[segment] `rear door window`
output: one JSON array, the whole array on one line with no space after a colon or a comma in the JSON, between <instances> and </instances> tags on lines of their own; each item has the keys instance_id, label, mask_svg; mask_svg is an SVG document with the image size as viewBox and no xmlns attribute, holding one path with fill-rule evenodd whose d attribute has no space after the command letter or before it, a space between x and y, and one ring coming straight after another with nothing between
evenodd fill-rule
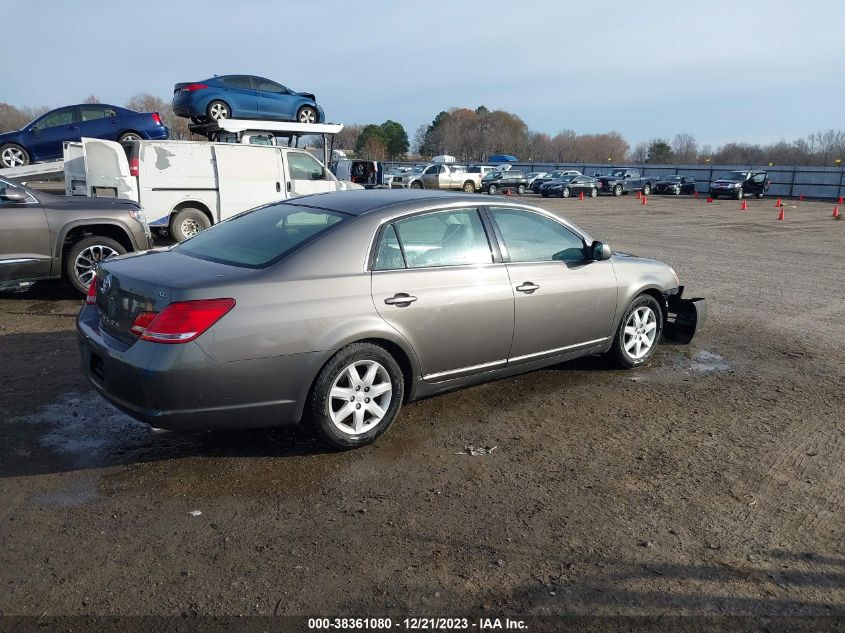
<instances>
[{"instance_id":1,"label":"rear door window","mask_svg":"<svg viewBox=\"0 0 845 633\"><path fill-rule=\"evenodd\" d=\"M408 268L418 268L493 263L492 254L487 236L477 210L472 209L442 211L408 218L394 223Z\"/></svg>"}]
</instances>

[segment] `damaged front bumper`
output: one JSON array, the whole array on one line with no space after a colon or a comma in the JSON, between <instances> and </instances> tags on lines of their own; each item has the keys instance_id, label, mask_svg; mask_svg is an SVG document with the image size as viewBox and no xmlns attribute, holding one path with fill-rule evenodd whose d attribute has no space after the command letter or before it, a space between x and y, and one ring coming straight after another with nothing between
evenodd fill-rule
<instances>
[{"instance_id":1,"label":"damaged front bumper","mask_svg":"<svg viewBox=\"0 0 845 633\"><path fill-rule=\"evenodd\" d=\"M699 297L687 299L683 298L684 286L679 286L677 293L667 296L667 318L664 330L664 336L673 341L684 344L690 343L698 332L703 328L707 314L707 299Z\"/></svg>"}]
</instances>

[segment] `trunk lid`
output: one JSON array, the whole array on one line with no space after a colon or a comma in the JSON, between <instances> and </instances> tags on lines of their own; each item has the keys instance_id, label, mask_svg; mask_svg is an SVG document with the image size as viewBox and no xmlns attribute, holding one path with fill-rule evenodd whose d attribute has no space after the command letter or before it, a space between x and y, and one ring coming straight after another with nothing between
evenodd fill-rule
<instances>
[{"instance_id":1,"label":"trunk lid","mask_svg":"<svg viewBox=\"0 0 845 633\"><path fill-rule=\"evenodd\" d=\"M154 250L122 256L108 261L98 267L96 302L99 327L111 336L129 345L139 339L129 330L140 312L160 312L173 301L184 300L186 295L190 293L190 299L207 298L220 298L214 287L230 284L257 271L203 260L168 250Z\"/></svg>"}]
</instances>

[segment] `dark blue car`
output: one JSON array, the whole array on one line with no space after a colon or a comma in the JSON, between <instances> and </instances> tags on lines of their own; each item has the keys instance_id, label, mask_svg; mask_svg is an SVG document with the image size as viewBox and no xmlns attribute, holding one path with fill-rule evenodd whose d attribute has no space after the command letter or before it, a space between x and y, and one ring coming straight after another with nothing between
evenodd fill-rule
<instances>
[{"instance_id":1,"label":"dark blue car","mask_svg":"<svg viewBox=\"0 0 845 633\"><path fill-rule=\"evenodd\" d=\"M224 75L194 83L179 83L175 85L172 106L174 113L178 116L190 119L196 123L215 121L226 118L292 121L303 123L320 123L325 121L324 113L313 94L293 91L273 81L260 77L244 75Z\"/></svg>"},{"instance_id":2,"label":"dark blue car","mask_svg":"<svg viewBox=\"0 0 845 633\"><path fill-rule=\"evenodd\" d=\"M0 134L0 168L16 167L35 162L62 158L64 141L79 141L81 136L116 141L124 141L146 139L167 139L170 133L158 113L141 113L107 104L81 104L61 108L48 112L18 131Z\"/></svg>"}]
</instances>

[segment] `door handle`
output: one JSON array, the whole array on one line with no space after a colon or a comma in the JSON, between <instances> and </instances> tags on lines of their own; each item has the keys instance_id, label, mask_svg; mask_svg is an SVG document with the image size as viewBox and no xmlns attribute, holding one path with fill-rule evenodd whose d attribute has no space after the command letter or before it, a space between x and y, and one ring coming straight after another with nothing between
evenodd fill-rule
<instances>
[{"instance_id":1,"label":"door handle","mask_svg":"<svg viewBox=\"0 0 845 633\"><path fill-rule=\"evenodd\" d=\"M388 305L395 305L399 307L403 307L407 306L416 301L417 301L417 297L410 295L406 293L396 293L393 297L389 297L384 300L384 303Z\"/></svg>"},{"instance_id":2,"label":"door handle","mask_svg":"<svg viewBox=\"0 0 845 633\"><path fill-rule=\"evenodd\" d=\"M530 294L537 290L540 286L529 281L530 282L525 282L521 285L516 287L516 290L528 294Z\"/></svg>"},{"instance_id":3,"label":"door handle","mask_svg":"<svg viewBox=\"0 0 845 633\"><path fill-rule=\"evenodd\" d=\"M277 181L276 184L276 191L279 192L281 191L281 187L280 182Z\"/></svg>"}]
</instances>

